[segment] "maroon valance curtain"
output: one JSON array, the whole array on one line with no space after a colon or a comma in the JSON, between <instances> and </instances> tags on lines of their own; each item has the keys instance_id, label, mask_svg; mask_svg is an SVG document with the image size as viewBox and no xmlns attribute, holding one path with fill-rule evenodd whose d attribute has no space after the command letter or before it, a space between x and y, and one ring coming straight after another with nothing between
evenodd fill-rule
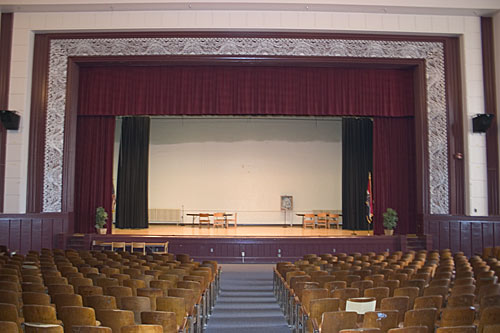
<instances>
[{"instance_id":1,"label":"maroon valance curtain","mask_svg":"<svg viewBox=\"0 0 500 333\"><path fill-rule=\"evenodd\" d=\"M413 116L413 78L411 70L395 69L367 69L319 67L254 67L214 66L124 67L83 67L80 71L79 115L285 115L308 116L375 116L398 117Z\"/></svg>"},{"instance_id":2,"label":"maroon valance curtain","mask_svg":"<svg viewBox=\"0 0 500 333\"><path fill-rule=\"evenodd\" d=\"M75 194L74 198L75 202L74 206L75 216L75 232L86 233L95 233L95 215L97 207L102 206L108 213L108 221L107 225L108 233L111 233L112 221L112 198L113 190L112 175L115 121L115 117L103 116L79 116L77 124L77 130L75 172Z\"/></svg>"}]
</instances>

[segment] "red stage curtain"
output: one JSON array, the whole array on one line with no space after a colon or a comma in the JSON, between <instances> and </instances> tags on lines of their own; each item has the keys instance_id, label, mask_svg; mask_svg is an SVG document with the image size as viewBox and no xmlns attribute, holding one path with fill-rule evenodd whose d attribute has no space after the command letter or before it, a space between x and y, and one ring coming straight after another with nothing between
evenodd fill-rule
<instances>
[{"instance_id":1,"label":"red stage curtain","mask_svg":"<svg viewBox=\"0 0 500 333\"><path fill-rule=\"evenodd\" d=\"M112 210L112 195L113 191L112 176L113 156L115 121L115 117L91 116L78 116L77 131L75 173L75 232L86 233L95 233L95 219L96 207L103 206L108 213L108 224L107 222L108 233L111 233L112 221L111 208Z\"/></svg>"},{"instance_id":2,"label":"red stage curtain","mask_svg":"<svg viewBox=\"0 0 500 333\"><path fill-rule=\"evenodd\" d=\"M199 66L145 67L81 67L80 72L79 115L283 115L306 116L386 116L390 117L413 116L413 104L408 102L413 100L413 76L411 70L393 69L372 69L299 67Z\"/></svg>"},{"instance_id":3,"label":"red stage curtain","mask_svg":"<svg viewBox=\"0 0 500 333\"><path fill-rule=\"evenodd\" d=\"M413 81L413 71L402 69L369 69L317 67L199 66L151 66L137 67L118 66L114 67L81 67L80 72L78 114L97 117L79 117L78 126L75 207L77 232L93 232L93 224L88 222L96 207L103 204L106 209L111 206L111 174L114 120L103 116L144 115L256 115L322 116L368 116L374 118L374 154L373 190L375 218L374 227L376 233L382 233L382 212L388 207L396 209L401 217L397 231L402 234L415 232L415 156ZM96 135L103 138L89 144L97 136L89 137L101 128L106 134ZM81 120L89 123L80 124ZM97 160L100 166L94 165Z\"/></svg>"},{"instance_id":4,"label":"red stage curtain","mask_svg":"<svg viewBox=\"0 0 500 333\"><path fill-rule=\"evenodd\" d=\"M393 208L398 212L399 221L395 232L401 234L416 233L416 180L414 118L374 118L373 127L373 160L374 224L375 234L383 234L382 213L388 208Z\"/></svg>"}]
</instances>

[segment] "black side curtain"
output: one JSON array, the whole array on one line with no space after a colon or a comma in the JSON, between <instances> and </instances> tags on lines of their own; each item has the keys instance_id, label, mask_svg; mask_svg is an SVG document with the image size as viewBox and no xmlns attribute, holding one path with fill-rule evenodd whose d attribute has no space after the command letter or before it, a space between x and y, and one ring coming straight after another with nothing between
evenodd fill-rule
<instances>
[{"instance_id":1,"label":"black side curtain","mask_svg":"<svg viewBox=\"0 0 500 333\"><path fill-rule=\"evenodd\" d=\"M366 219L367 211L367 196L368 174L372 172L373 160L373 123L371 119L367 118L343 118L342 123L342 206L343 215L342 220L344 229L359 230L366 230L371 228Z\"/></svg>"},{"instance_id":2,"label":"black side curtain","mask_svg":"<svg viewBox=\"0 0 500 333\"><path fill-rule=\"evenodd\" d=\"M148 228L148 174L149 152L149 143L150 121L149 117L124 117L122 123L117 179L116 208L116 228Z\"/></svg>"}]
</instances>

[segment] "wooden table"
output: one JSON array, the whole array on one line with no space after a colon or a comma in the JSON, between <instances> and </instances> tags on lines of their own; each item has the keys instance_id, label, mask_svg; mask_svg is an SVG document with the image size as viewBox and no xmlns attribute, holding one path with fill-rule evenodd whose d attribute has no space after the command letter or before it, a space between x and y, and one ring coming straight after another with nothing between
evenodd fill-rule
<instances>
[{"instance_id":1,"label":"wooden table","mask_svg":"<svg viewBox=\"0 0 500 333\"><path fill-rule=\"evenodd\" d=\"M296 213L296 216L298 216L302 217L302 226L304 223L304 218L306 214L306 213ZM332 215L342 216L342 213L326 213L328 218ZM307 214L311 214L315 216L316 218L318 215L318 213L307 213ZM339 223L337 223L337 228L339 228ZM320 212L319 214L321 214Z\"/></svg>"},{"instance_id":2,"label":"wooden table","mask_svg":"<svg viewBox=\"0 0 500 333\"><path fill-rule=\"evenodd\" d=\"M195 224L195 219L201 215L199 214L205 214L203 213L188 213L185 215L190 216L192 216L192 225L194 228ZM224 213L225 223L225 227L228 228L228 226L227 217L232 216L234 215L231 213ZM209 216L214 216L214 214L212 213L208 213Z\"/></svg>"}]
</instances>

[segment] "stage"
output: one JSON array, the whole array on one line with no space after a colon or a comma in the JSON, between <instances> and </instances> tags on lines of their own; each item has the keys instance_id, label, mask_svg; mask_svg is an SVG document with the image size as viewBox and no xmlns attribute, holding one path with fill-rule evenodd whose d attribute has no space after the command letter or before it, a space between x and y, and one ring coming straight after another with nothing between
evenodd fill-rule
<instances>
[{"instance_id":1,"label":"stage","mask_svg":"<svg viewBox=\"0 0 500 333\"><path fill-rule=\"evenodd\" d=\"M274 263L280 261L294 261L309 253L339 253L395 251L399 250L406 251L412 247L409 243L409 239L419 239L405 235L385 236L374 236L365 231L360 231L329 229L307 229L297 226L292 227L274 226L242 226L226 228L212 228L187 225L183 226L169 225L152 225L147 229L119 229L113 228L112 234L103 235L91 234L74 234L65 239L68 248L94 249L106 249L108 245L102 246L102 243L108 244L114 241L157 243L169 241L168 252L173 253L187 253L197 260L216 260L222 263ZM151 246L149 250L154 250L156 246Z\"/></svg>"}]
</instances>

